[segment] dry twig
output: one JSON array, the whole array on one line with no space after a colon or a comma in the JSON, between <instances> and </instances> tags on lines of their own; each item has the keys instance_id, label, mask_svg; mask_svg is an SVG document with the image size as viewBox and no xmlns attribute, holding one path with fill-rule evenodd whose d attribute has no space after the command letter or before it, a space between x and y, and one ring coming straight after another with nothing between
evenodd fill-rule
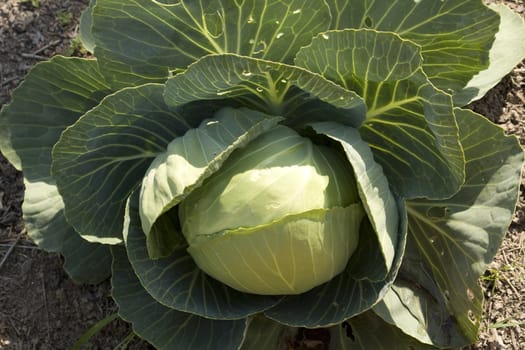
<instances>
[{"instance_id":1,"label":"dry twig","mask_svg":"<svg viewBox=\"0 0 525 350\"><path fill-rule=\"evenodd\" d=\"M19 244L14 248L21 249L39 250L40 248L36 246L32 245L23 245ZM13 244L8 244L0 243L0 247L8 247L11 249L13 249Z\"/></svg>"},{"instance_id":2,"label":"dry twig","mask_svg":"<svg viewBox=\"0 0 525 350\"><path fill-rule=\"evenodd\" d=\"M505 282L509 285L518 298L519 299L521 299L521 293L518 292L518 291L510 279L505 278ZM505 253L505 250L502 249L501 251L501 255L502 255L504 260L507 265L507 266L511 266L507 257Z\"/></svg>"},{"instance_id":3,"label":"dry twig","mask_svg":"<svg viewBox=\"0 0 525 350\"><path fill-rule=\"evenodd\" d=\"M0 270L4 264L11 253L14 249L21 237L21 234L19 233L16 238L10 246L0 262ZM10 234L12 229L10 226Z\"/></svg>"},{"instance_id":4,"label":"dry twig","mask_svg":"<svg viewBox=\"0 0 525 350\"><path fill-rule=\"evenodd\" d=\"M47 336L49 344L51 344L50 326L49 317L49 312L47 304L47 297L45 285L44 275L44 271L42 271L41 279L41 283L42 287L44 304L46 318L47 330Z\"/></svg>"},{"instance_id":5,"label":"dry twig","mask_svg":"<svg viewBox=\"0 0 525 350\"><path fill-rule=\"evenodd\" d=\"M22 53L21 56L25 58L30 58L40 60L47 60L50 58L48 57L34 54L26 53Z\"/></svg>"},{"instance_id":6,"label":"dry twig","mask_svg":"<svg viewBox=\"0 0 525 350\"><path fill-rule=\"evenodd\" d=\"M32 55L36 55L40 53L50 47L58 45L61 41L62 40L55 40L36 50L31 53Z\"/></svg>"},{"instance_id":7,"label":"dry twig","mask_svg":"<svg viewBox=\"0 0 525 350\"><path fill-rule=\"evenodd\" d=\"M41 60L45 60L49 59L49 57L43 56L38 54L49 48L58 45L61 41L59 40L55 40L40 48L30 53L22 53L21 56L25 58L29 58Z\"/></svg>"},{"instance_id":8,"label":"dry twig","mask_svg":"<svg viewBox=\"0 0 525 350\"><path fill-rule=\"evenodd\" d=\"M20 78L18 76L14 76L14 77L9 78L4 81L3 80L0 84L0 87L2 87Z\"/></svg>"}]
</instances>

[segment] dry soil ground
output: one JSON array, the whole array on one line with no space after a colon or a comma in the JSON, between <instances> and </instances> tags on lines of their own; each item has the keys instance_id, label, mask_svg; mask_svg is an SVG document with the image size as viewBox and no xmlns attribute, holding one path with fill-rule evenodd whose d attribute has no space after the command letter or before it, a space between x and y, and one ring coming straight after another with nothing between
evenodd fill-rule
<instances>
[{"instance_id":1,"label":"dry soil ground","mask_svg":"<svg viewBox=\"0 0 525 350\"><path fill-rule=\"evenodd\" d=\"M23 199L23 186L20 173L16 172L0 154L0 349L51 349L56 350L69 349L88 327L115 311L115 307L109 295L110 291L109 283L93 286L77 286L62 272L60 256L38 250L25 235L20 206ZM9 101L11 92L19 83L31 66L56 54L74 55L79 53L74 40L77 30L78 16L89 0L0 0L0 107ZM488 268L480 282L485 290L485 310L480 341L471 349L525 349L525 196L522 191L515 216L506 235L504 242L495 260ZM521 64L481 101L476 103L472 107L520 138L521 143L525 146L525 65ZM92 349L112 349L130 333L127 323L116 321L91 340ZM507 1L487 0L487 2L503 2L525 17L525 0L511 0ZM135 341L131 348L148 349L146 344Z\"/></svg>"}]
</instances>

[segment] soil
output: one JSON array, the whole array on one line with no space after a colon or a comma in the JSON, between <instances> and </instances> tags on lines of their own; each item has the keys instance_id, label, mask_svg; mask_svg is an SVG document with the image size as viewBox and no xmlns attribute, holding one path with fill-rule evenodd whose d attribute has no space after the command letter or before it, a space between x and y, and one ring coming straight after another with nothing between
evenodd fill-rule
<instances>
[{"instance_id":1,"label":"soil","mask_svg":"<svg viewBox=\"0 0 525 350\"><path fill-rule=\"evenodd\" d=\"M88 328L115 312L116 308L110 296L109 281L98 285L75 285L62 270L62 258L57 254L51 254L41 251L27 238L21 216L21 207L24 189L21 175L0 155L0 349L24 350L29 349L69 349ZM82 9L87 5L88 0L2 0L0 6L0 107L9 101L11 92L20 82L33 65L56 54L77 55L79 51L74 39L78 30L78 18ZM479 342L470 350L525 349L525 180L522 180L521 193L516 212L499 253L480 281L485 293L484 318ZM507 133L517 135L525 147L525 61L499 83L484 99L473 104L472 108L503 127ZM113 349L132 332L129 325L122 321L114 321L89 341L90 349ZM486 2L503 2L525 17L525 0L502 1L488 0ZM150 349L146 343L134 340L129 349Z\"/></svg>"}]
</instances>

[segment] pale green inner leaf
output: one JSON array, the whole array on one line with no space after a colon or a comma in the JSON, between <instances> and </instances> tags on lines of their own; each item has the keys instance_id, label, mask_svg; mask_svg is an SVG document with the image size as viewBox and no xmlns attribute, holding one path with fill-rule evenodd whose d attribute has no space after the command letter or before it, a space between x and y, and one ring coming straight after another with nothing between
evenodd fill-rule
<instances>
[{"instance_id":1,"label":"pale green inner leaf","mask_svg":"<svg viewBox=\"0 0 525 350\"><path fill-rule=\"evenodd\" d=\"M360 204L354 204L346 208L320 209L285 217L280 220L254 227L227 230L206 239L201 239L189 246L188 250L199 267L210 275L235 289L249 293L269 295L300 294L331 279L344 269L358 242L359 226L364 213Z\"/></svg>"},{"instance_id":2,"label":"pale green inner leaf","mask_svg":"<svg viewBox=\"0 0 525 350\"><path fill-rule=\"evenodd\" d=\"M397 206L399 213L398 242L394 261L388 275L384 280L375 282L365 279L355 279L351 274L348 268L330 281L305 293L294 296L287 296L277 305L265 312L266 316L283 324L291 326L312 328L325 327L340 323L361 313L373 306L382 298L396 277L401 264L406 242L407 233L406 211L403 202L398 202ZM305 309L305 305L310 306Z\"/></svg>"},{"instance_id":3,"label":"pale green inner leaf","mask_svg":"<svg viewBox=\"0 0 525 350\"><path fill-rule=\"evenodd\" d=\"M375 162L370 148L361 138L357 130L334 123L327 122L311 124L315 131L325 135L340 143L353 169L362 203L379 242L379 246L373 249L380 249L382 253L382 264L380 276L374 276L378 281L385 278L392 265L397 248L398 236L398 211L395 199L392 194L387 180L380 165ZM360 270L370 272L369 268ZM367 258L360 256L360 260ZM367 273L363 273L363 279Z\"/></svg>"},{"instance_id":4,"label":"pale green inner leaf","mask_svg":"<svg viewBox=\"0 0 525 350\"><path fill-rule=\"evenodd\" d=\"M166 151L155 158L147 171L143 179L140 198L140 214L143 230L148 240L148 249L150 256L158 258L170 251L174 247L160 247L155 244L161 240L151 235L162 232L152 229L159 217L164 213L175 206L206 178L219 169L222 164L235 149L246 144L259 135L277 124L282 118L272 117L246 109L238 109L226 108L219 111L213 119L206 120L197 128L189 130L184 136L175 139L168 144Z\"/></svg>"}]
</instances>

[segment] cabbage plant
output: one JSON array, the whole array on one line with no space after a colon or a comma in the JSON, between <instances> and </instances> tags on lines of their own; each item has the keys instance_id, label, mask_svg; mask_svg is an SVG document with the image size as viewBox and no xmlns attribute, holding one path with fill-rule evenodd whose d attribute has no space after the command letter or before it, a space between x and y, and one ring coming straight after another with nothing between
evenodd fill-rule
<instances>
[{"instance_id":1,"label":"cabbage plant","mask_svg":"<svg viewBox=\"0 0 525 350\"><path fill-rule=\"evenodd\" d=\"M496 253L511 219L517 198L524 153L515 138L464 106L484 95L525 56L525 26L521 18L503 5L487 7L478 0L315 0L153 1L92 0L81 21L81 40L94 56L86 58L55 57L34 67L1 112L0 150L24 175L26 195L23 207L25 224L31 237L43 249L64 254L66 270L75 281L95 284L111 276L112 294L122 318L132 324L135 333L160 349L291 349L323 345L333 349L412 349L457 348L476 341L484 298L477 280Z\"/></svg>"}]
</instances>

